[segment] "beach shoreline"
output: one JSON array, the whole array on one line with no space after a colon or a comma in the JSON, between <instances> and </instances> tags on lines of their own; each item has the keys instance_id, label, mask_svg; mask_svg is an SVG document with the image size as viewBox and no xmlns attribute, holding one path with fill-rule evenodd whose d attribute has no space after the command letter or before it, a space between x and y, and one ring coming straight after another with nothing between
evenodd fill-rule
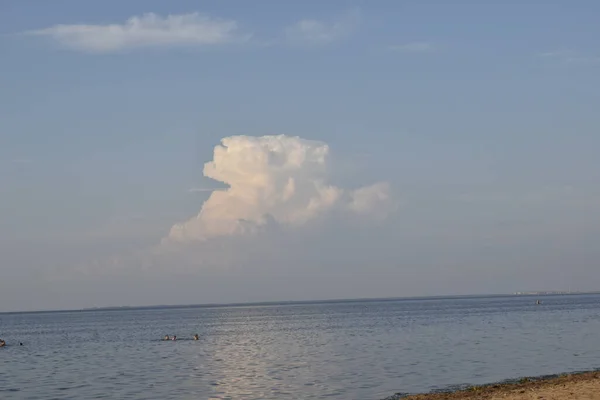
<instances>
[{"instance_id":1,"label":"beach shoreline","mask_svg":"<svg viewBox=\"0 0 600 400\"><path fill-rule=\"evenodd\" d=\"M501 400L528 400L532 399L547 400L600 400L600 370L592 370L594 371L577 372L546 376L534 377L526 377L488 384L481 385L465 386L455 390L442 390L421 394L398 393L382 400Z\"/></svg>"}]
</instances>

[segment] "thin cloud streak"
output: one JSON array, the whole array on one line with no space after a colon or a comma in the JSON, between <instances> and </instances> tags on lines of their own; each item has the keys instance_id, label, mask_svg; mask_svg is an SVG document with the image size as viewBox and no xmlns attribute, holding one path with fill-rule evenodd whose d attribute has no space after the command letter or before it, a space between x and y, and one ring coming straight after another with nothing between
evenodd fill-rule
<instances>
[{"instance_id":1,"label":"thin cloud streak","mask_svg":"<svg viewBox=\"0 0 600 400\"><path fill-rule=\"evenodd\" d=\"M360 24L361 14L359 9L355 8L348 11L329 22L315 19L303 19L285 29L285 36L288 42L292 44L317 45L327 45L345 38L352 34Z\"/></svg>"},{"instance_id":2,"label":"thin cloud streak","mask_svg":"<svg viewBox=\"0 0 600 400\"><path fill-rule=\"evenodd\" d=\"M188 193L194 193L209 192L220 191L227 190L224 188L207 188L197 187L199 188L194 187L189 189L188 188Z\"/></svg>"},{"instance_id":3,"label":"thin cloud streak","mask_svg":"<svg viewBox=\"0 0 600 400\"><path fill-rule=\"evenodd\" d=\"M580 52L572 50L557 50L555 51L544 52L536 54L536 56L541 58L548 59L552 59L556 60L565 64L574 65L600 65L600 56L582 55Z\"/></svg>"}]
</instances>

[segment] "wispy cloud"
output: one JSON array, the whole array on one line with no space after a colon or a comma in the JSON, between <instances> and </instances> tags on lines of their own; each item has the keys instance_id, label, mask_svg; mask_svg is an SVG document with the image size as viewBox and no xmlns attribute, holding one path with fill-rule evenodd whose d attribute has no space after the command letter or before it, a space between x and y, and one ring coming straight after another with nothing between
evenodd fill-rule
<instances>
[{"instance_id":1,"label":"wispy cloud","mask_svg":"<svg viewBox=\"0 0 600 400\"><path fill-rule=\"evenodd\" d=\"M388 49L394 51L412 53L422 53L431 52L435 50L435 46L429 42L413 42L399 45L394 45L388 46Z\"/></svg>"},{"instance_id":2,"label":"wispy cloud","mask_svg":"<svg viewBox=\"0 0 600 400\"><path fill-rule=\"evenodd\" d=\"M600 56L586 55L574 50L566 50L558 50L540 53L536 54L539 58L552 59L558 61L565 64L574 65L600 65Z\"/></svg>"},{"instance_id":3,"label":"wispy cloud","mask_svg":"<svg viewBox=\"0 0 600 400\"><path fill-rule=\"evenodd\" d=\"M248 41L252 35L240 33L237 22L233 20L214 18L197 12L186 14L162 16L152 13L131 17L121 24L92 25L88 24L56 25L43 29L26 32L28 34L49 37L63 45L76 50L95 53L108 53L144 47L202 46L207 46Z\"/></svg>"},{"instance_id":4,"label":"wispy cloud","mask_svg":"<svg viewBox=\"0 0 600 400\"><path fill-rule=\"evenodd\" d=\"M556 50L558 51L553 51L538 53L537 55L538 57L547 58L567 57L573 54L573 52L572 51L562 50Z\"/></svg>"},{"instance_id":5,"label":"wispy cloud","mask_svg":"<svg viewBox=\"0 0 600 400\"><path fill-rule=\"evenodd\" d=\"M361 17L359 8L349 10L331 21L326 21L314 19L303 19L285 29L285 36L288 42L293 44L324 45L329 44L342 39L348 36L358 27Z\"/></svg>"}]
</instances>

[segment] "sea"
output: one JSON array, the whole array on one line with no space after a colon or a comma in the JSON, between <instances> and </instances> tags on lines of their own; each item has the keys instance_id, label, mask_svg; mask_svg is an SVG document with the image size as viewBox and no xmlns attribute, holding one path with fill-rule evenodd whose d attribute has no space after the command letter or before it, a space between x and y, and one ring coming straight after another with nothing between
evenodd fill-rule
<instances>
[{"instance_id":1,"label":"sea","mask_svg":"<svg viewBox=\"0 0 600 400\"><path fill-rule=\"evenodd\" d=\"M501 296L403 299L223 306L207 306L0 314L0 335L8 344L0 350L0 400L66 399L334 399L379 400L398 393L420 393L467 385L476 385L527 376L538 376L600 368L600 295L554 295L550 296ZM165 335L177 335L178 341L161 341ZM199 341L191 340L194 334L199 334Z\"/></svg>"}]
</instances>

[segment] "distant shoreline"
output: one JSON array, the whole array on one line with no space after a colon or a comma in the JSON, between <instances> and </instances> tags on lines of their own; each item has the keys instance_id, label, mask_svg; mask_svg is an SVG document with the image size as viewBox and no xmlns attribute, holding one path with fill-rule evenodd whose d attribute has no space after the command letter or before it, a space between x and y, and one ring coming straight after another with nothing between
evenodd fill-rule
<instances>
[{"instance_id":1,"label":"distant shoreline","mask_svg":"<svg viewBox=\"0 0 600 400\"><path fill-rule=\"evenodd\" d=\"M490 384L461 387L456 390L442 390L424 394L414 394L398 393L382 400L488 400L500 398L507 400L552 399L579 399L600 400L600 370L569 373L537 377L527 377Z\"/></svg>"},{"instance_id":2,"label":"distant shoreline","mask_svg":"<svg viewBox=\"0 0 600 400\"><path fill-rule=\"evenodd\" d=\"M562 295L593 294L600 294L600 292L596 291L595 292L575 291L521 291L513 293L514 296L520 296L553 295Z\"/></svg>"},{"instance_id":3,"label":"distant shoreline","mask_svg":"<svg viewBox=\"0 0 600 400\"><path fill-rule=\"evenodd\" d=\"M541 292L515 292L511 294L476 294L402 297L372 298L342 299L304 300L280 301L249 302L243 303L217 303L169 305L127 306L117 306L91 307L79 309L33 310L34 311L10 311L0 312L0 315L15 314L69 313L78 312L113 311L138 310L156 310L206 308L245 307L277 306L286 305L334 304L339 303L378 302L409 301L438 300L490 298L501 298L535 296L558 296L581 295L595 295L600 294L600 291L591 292L549 291Z\"/></svg>"}]
</instances>

